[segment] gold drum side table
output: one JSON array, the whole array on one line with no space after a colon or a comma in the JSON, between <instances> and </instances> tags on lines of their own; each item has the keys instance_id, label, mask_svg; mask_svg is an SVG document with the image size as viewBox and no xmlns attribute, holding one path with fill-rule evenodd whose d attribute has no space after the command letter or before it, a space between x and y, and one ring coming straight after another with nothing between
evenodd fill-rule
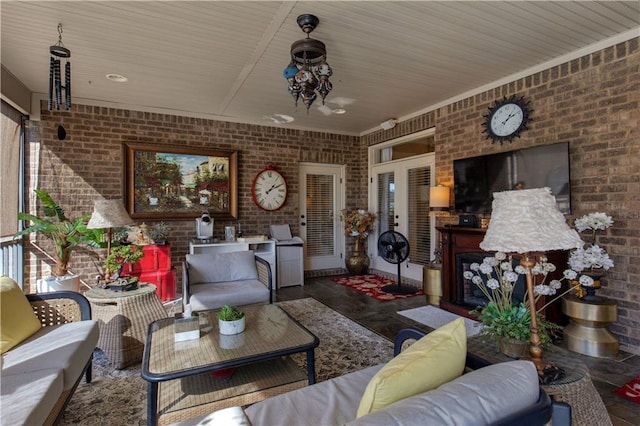
<instances>
[{"instance_id":1,"label":"gold drum side table","mask_svg":"<svg viewBox=\"0 0 640 426\"><path fill-rule=\"evenodd\" d=\"M617 320L617 302L604 298L597 301L585 301L572 295L562 298L562 312L570 318L570 324L564 328L564 345L569 350L589 356L607 358L613 358L618 354L619 344L617 339L606 327Z\"/></svg>"}]
</instances>

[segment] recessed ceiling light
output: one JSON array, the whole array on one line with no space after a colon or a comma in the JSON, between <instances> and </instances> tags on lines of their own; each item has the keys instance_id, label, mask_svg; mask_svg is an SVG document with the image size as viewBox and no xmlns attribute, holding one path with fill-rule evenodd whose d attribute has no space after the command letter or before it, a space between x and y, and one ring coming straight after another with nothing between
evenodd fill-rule
<instances>
[{"instance_id":1,"label":"recessed ceiling light","mask_svg":"<svg viewBox=\"0 0 640 426\"><path fill-rule=\"evenodd\" d=\"M112 81L121 83L129 81L128 80L125 76L117 74L108 74L107 73L106 78Z\"/></svg>"},{"instance_id":2,"label":"recessed ceiling light","mask_svg":"<svg viewBox=\"0 0 640 426\"><path fill-rule=\"evenodd\" d=\"M332 110L332 113L337 114L345 114L346 112L346 110L342 108L337 108Z\"/></svg>"}]
</instances>

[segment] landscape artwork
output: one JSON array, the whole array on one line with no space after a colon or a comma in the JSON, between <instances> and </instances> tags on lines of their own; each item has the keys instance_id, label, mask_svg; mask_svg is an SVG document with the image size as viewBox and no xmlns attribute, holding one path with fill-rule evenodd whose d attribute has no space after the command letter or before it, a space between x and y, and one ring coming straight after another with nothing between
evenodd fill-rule
<instances>
[{"instance_id":1,"label":"landscape artwork","mask_svg":"<svg viewBox=\"0 0 640 426\"><path fill-rule=\"evenodd\" d=\"M237 153L233 151L222 151L199 148L189 148L166 145L132 144L125 143L125 176L126 208L133 219L147 219L168 220L200 217L203 212L208 212L212 217L233 219L237 218Z\"/></svg>"}]
</instances>

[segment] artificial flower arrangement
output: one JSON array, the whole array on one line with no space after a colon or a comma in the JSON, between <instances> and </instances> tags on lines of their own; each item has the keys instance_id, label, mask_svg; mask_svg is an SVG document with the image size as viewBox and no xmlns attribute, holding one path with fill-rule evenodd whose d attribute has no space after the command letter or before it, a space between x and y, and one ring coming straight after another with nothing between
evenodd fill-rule
<instances>
[{"instance_id":1,"label":"artificial flower arrangement","mask_svg":"<svg viewBox=\"0 0 640 426\"><path fill-rule=\"evenodd\" d=\"M600 230L604 230L612 226L613 222L612 218L605 213L595 212L583 216L575 220L574 224L576 229L580 233L590 230L591 234L590 242L584 247L579 248L571 252L568 262L572 270L581 273L579 284L583 287L577 286L576 293L578 297L585 297L585 287L589 290L599 287L599 277L604 274L602 272L608 270L615 265L605 250L596 244L596 232Z\"/></svg>"},{"instance_id":2,"label":"artificial flower arrangement","mask_svg":"<svg viewBox=\"0 0 640 426\"><path fill-rule=\"evenodd\" d=\"M359 239L366 239L371 231L373 230L374 222L376 218L375 214L368 212L362 209L358 210L348 210L344 209L342 213L344 219L345 235L355 237Z\"/></svg>"},{"instance_id":3,"label":"artificial flower arrangement","mask_svg":"<svg viewBox=\"0 0 640 426\"><path fill-rule=\"evenodd\" d=\"M494 256L485 257L482 264L472 263L469 271L465 271L463 276L477 286L488 300L487 306L477 308L471 313L478 315L478 319L483 325L481 335L498 339L505 337L527 342L530 338L531 316L527 294L524 295L523 302L515 303L513 299L514 288L520 276L526 276L526 270L522 265L513 266L512 258L501 252L497 252ZM539 337L543 345L549 343L560 327L546 320L540 312L558 298L574 289L577 273L569 269L564 271L562 279L546 282L549 274L555 271L556 267L542 256L532 269L535 284L534 289L536 303L541 296L553 296L561 288L563 279L570 283L570 288L547 303L537 311L537 321Z\"/></svg>"}]
</instances>

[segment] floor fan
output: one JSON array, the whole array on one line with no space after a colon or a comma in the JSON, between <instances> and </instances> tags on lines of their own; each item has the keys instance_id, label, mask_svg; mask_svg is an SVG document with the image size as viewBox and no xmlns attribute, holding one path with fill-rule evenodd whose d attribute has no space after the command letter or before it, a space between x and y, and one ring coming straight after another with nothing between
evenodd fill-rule
<instances>
[{"instance_id":1,"label":"floor fan","mask_svg":"<svg viewBox=\"0 0 640 426\"><path fill-rule=\"evenodd\" d=\"M387 293L394 294L411 294L415 293L419 290L412 286L406 287L402 287L401 282L401 263L407 259L410 251L409 243L405 236L398 232L394 231L386 231L378 238L378 254L387 262L398 265L397 284L383 286L381 290Z\"/></svg>"}]
</instances>

